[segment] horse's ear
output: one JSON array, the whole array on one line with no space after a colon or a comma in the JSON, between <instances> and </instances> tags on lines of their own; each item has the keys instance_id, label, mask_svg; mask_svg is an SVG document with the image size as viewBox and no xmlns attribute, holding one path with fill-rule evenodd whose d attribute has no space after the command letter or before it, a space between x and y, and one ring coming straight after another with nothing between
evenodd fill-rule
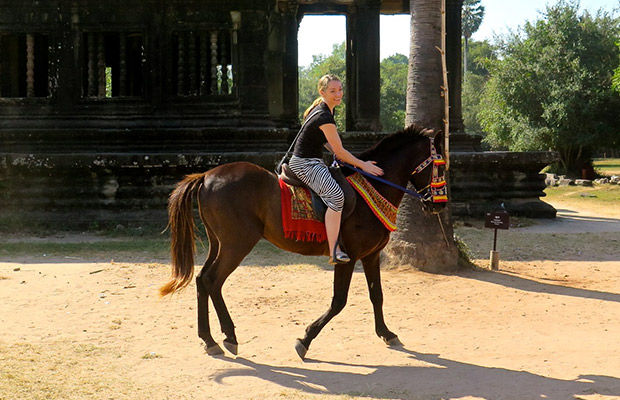
<instances>
[{"instance_id":1,"label":"horse's ear","mask_svg":"<svg viewBox=\"0 0 620 400\"><path fill-rule=\"evenodd\" d=\"M444 131L440 130L435 133L433 138L434 146L437 148L443 148L443 132Z\"/></svg>"},{"instance_id":2,"label":"horse's ear","mask_svg":"<svg viewBox=\"0 0 620 400\"><path fill-rule=\"evenodd\" d=\"M433 139L436 134L434 130L429 128L425 128L421 130L421 134L424 136Z\"/></svg>"}]
</instances>

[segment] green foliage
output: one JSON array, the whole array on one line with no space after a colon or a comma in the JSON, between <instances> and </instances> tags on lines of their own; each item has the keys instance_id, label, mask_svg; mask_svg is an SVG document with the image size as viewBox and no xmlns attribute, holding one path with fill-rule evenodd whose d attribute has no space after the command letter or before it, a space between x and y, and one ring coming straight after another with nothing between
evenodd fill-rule
<instances>
[{"instance_id":1,"label":"green foliage","mask_svg":"<svg viewBox=\"0 0 620 400\"><path fill-rule=\"evenodd\" d=\"M344 100L342 104L336 108L335 118L338 130L342 132L345 130L346 122L346 53L345 42L339 44L334 44L331 55L314 55L312 63L307 67L300 67L299 74L299 108L300 120L303 120L303 114L306 108L319 96L317 86L318 80L324 75L329 74L333 74L337 76L341 79L345 93Z\"/></svg>"},{"instance_id":2,"label":"green foliage","mask_svg":"<svg viewBox=\"0 0 620 400\"><path fill-rule=\"evenodd\" d=\"M491 63L497 60L495 47L487 41L478 41L470 40L469 45L469 57L467 61L467 68L463 80L462 94L461 98L462 102L462 111L463 121L467 131L473 133L484 135L483 129L479 121L478 116L482 108L481 101L485 86L489 78L489 72L487 66Z\"/></svg>"},{"instance_id":3,"label":"green foliage","mask_svg":"<svg viewBox=\"0 0 620 400\"><path fill-rule=\"evenodd\" d=\"M496 48L486 40L481 41L469 40L469 46L467 63L467 67L466 71L476 75L489 76L487 65L492 61L497 59L496 52Z\"/></svg>"},{"instance_id":4,"label":"green foliage","mask_svg":"<svg viewBox=\"0 0 620 400\"><path fill-rule=\"evenodd\" d=\"M408 67L408 57L401 54L396 54L383 60L380 65L381 77L381 108L380 117L384 132L394 132L400 130L404 127L405 121L406 94Z\"/></svg>"},{"instance_id":5,"label":"green foliage","mask_svg":"<svg viewBox=\"0 0 620 400\"><path fill-rule=\"evenodd\" d=\"M463 83L462 94L462 110L463 122L468 133L483 134L483 130L478 119L478 115L482 109L481 98L481 93L483 92L485 84L487 80L485 76L474 74L468 71L466 78Z\"/></svg>"},{"instance_id":6,"label":"green foliage","mask_svg":"<svg viewBox=\"0 0 620 400\"><path fill-rule=\"evenodd\" d=\"M615 73L612 79L612 85L615 90L620 93L620 66L618 66L618 67L615 71ZM620 48L620 41L618 41L617 44Z\"/></svg>"},{"instance_id":7,"label":"green foliage","mask_svg":"<svg viewBox=\"0 0 620 400\"><path fill-rule=\"evenodd\" d=\"M594 16L588 13L578 14L578 4L561 0L556 5L547 7L545 17L533 23L527 22L522 31L507 36L500 42L499 59L489 63L491 77L485 88L479 119L487 134L486 141L494 148L518 151L554 149L561 154L560 169L566 173L579 171L587 164L593 151L602 146L617 148L620 144L618 129L620 125L620 96L610 88L613 70L617 67L619 50L615 43L618 38L619 20L601 12Z\"/></svg>"}]
</instances>

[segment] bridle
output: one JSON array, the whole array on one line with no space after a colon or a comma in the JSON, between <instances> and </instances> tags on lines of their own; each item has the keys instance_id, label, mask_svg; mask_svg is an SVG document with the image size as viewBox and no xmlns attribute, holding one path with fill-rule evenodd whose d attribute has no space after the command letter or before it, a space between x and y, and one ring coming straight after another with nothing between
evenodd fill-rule
<instances>
[{"instance_id":1,"label":"bridle","mask_svg":"<svg viewBox=\"0 0 620 400\"><path fill-rule=\"evenodd\" d=\"M430 148L430 154L428 158L420 163L413 171L411 175L410 181L414 175L420 173L432 165L432 170L431 177L427 186L414 192L406 188L388 181L380 177L369 174L360 169L339 160L334 157L334 163L341 166L344 166L372 179L384 183L424 202L441 203L445 203L448 201L445 177L445 172L439 173L439 166L447 164L442 155L437 152L433 142L433 139L429 138ZM439 213L434 212L437 216L440 227L447 247L450 248L450 242L447 236Z\"/></svg>"},{"instance_id":2,"label":"bridle","mask_svg":"<svg viewBox=\"0 0 620 400\"><path fill-rule=\"evenodd\" d=\"M421 189L417 190L418 195L424 193L422 196L424 201L431 201L435 203L440 203L448 201L445 177L445 173L439 174L439 165L445 165L446 161L441 154L437 152L432 140L430 138L430 153L429 157L417 166L412 173L412 176L425 170L430 165L432 165L432 174L428 185Z\"/></svg>"},{"instance_id":3,"label":"bridle","mask_svg":"<svg viewBox=\"0 0 620 400\"><path fill-rule=\"evenodd\" d=\"M428 158L420 163L412 172L411 177L416 174L421 172L431 165L433 169L428 185L421 189L417 189L413 191L374 175L368 173L358 168L337 159L334 161L337 165L346 167L376 181L386 184L422 201L431 201L435 203L447 202L447 191L445 178L444 174L439 175L439 165L445 165L445 161L442 155L437 152L432 139L429 138L430 148L430 154Z\"/></svg>"}]
</instances>

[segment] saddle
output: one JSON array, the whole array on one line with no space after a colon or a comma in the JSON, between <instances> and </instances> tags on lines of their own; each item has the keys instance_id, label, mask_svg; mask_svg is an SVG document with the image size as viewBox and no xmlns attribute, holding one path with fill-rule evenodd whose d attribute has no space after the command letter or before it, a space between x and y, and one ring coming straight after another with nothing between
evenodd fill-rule
<instances>
[{"instance_id":1,"label":"saddle","mask_svg":"<svg viewBox=\"0 0 620 400\"><path fill-rule=\"evenodd\" d=\"M291 186L304 187L310 191L312 199L312 206L314 214L317 220L324 222L325 214L327 210L327 206L323 201L318 194L317 194L299 179L290 168L286 162L281 167L281 171L278 177L287 184ZM343 190L345 199L342 215L342 220L343 220L350 216L354 209L356 204L356 192L347 180L342 171L339 167L329 167L330 173Z\"/></svg>"}]
</instances>

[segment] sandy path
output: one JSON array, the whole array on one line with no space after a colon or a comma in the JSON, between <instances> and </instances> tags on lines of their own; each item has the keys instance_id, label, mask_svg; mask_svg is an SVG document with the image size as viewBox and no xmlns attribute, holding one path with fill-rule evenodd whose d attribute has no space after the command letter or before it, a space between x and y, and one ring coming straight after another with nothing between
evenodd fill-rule
<instances>
[{"instance_id":1,"label":"sandy path","mask_svg":"<svg viewBox=\"0 0 620 400\"><path fill-rule=\"evenodd\" d=\"M388 349L374 333L372 312L362 272L355 272L348 305L313 342L305 363L298 359L293 347L295 338L302 335L306 325L326 311L331 295L332 271L320 264L294 264L275 267L256 266L258 259L252 257L228 279L224 294L240 338L240 356L208 357L195 333L195 291L193 286L173 299L158 300L155 290L170 274L166 264L140 264L118 260L112 264L83 260L78 263L11 260L0 262L0 375L0 399L320 399L619 399L620 393L620 254L617 244L604 254L583 252L584 257L527 258L502 261L500 272L468 271L453 275L435 275L414 271L383 271L386 322L405 344L401 349ZM544 225L513 230L515 235L539 234ZM31 388L29 393L19 393L18 386ZM609 241L618 240L620 234L610 233ZM218 324L211 331L221 340ZM310 263L323 261L308 257Z\"/></svg>"}]
</instances>

